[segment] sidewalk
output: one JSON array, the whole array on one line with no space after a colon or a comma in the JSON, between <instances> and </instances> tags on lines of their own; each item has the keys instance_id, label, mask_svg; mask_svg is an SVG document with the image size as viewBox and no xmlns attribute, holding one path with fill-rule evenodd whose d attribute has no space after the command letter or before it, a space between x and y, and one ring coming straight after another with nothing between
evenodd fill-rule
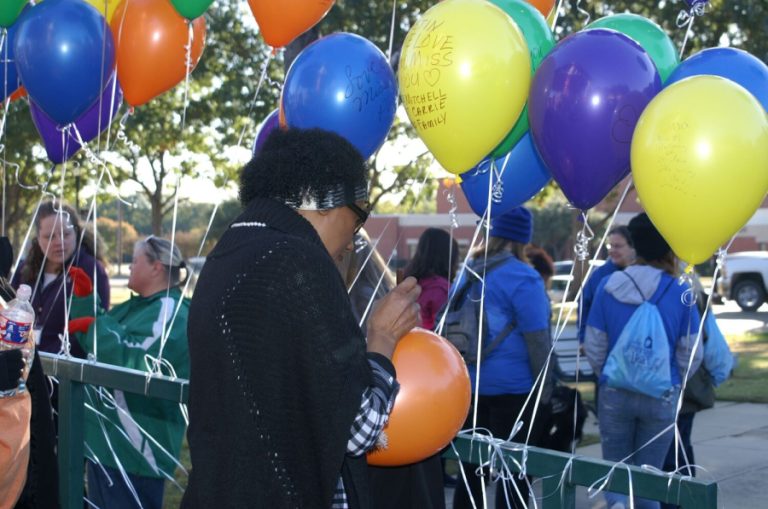
<instances>
[{"instance_id":1,"label":"sidewalk","mask_svg":"<svg viewBox=\"0 0 768 509\"><path fill-rule=\"evenodd\" d=\"M698 474L701 479L712 479L718 482L719 490L718 500L720 508L747 509L765 507L767 490L765 480L768 475L768 404L718 402L714 408L700 412L695 417L692 436L696 463L706 471ZM580 489L576 508L603 509L605 505L600 496L590 500L585 489ZM601 458L600 444L595 444L577 449L578 454ZM595 417L591 414L585 426L585 432L598 434Z\"/></svg>"},{"instance_id":2,"label":"sidewalk","mask_svg":"<svg viewBox=\"0 0 768 509\"><path fill-rule=\"evenodd\" d=\"M706 471L699 471L699 478L716 480L719 486L718 507L728 509L754 509L766 506L768 487L765 480L768 476L768 404L718 402L714 408L696 414L693 429L693 441L696 463ZM577 492L576 509L605 509L603 498L599 495L592 499L588 497L586 488L578 487ZM600 443L576 449L578 455L601 458ZM584 427L585 433L599 435L596 418L591 413ZM446 489L447 508L451 508L453 489ZM493 507L491 497L488 507Z\"/></svg>"}]
</instances>

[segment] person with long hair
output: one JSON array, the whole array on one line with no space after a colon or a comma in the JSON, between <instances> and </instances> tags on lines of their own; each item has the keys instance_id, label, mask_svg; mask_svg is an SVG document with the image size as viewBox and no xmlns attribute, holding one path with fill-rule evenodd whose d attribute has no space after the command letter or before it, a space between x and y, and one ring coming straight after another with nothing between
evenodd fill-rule
<instances>
[{"instance_id":1,"label":"person with long hair","mask_svg":"<svg viewBox=\"0 0 768 509\"><path fill-rule=\"evenodd\" d=\"M430 330L434 329L438 311L443 307L447 300L451 280L455 276L459 261L459 251L457 242L444 230L435 228L429 228L420 235L415 254L404 270L404 277L415 277L422 289L419 301L421 316L421 327Z\"/></svg>"},{"instance_id":2,"label":"person with long hair","mask_svg":"<svg viewBox=\"0 0 768 509\"><path fill-rule=\"evenodd\" d=\"M461 289L466 278L484 274L484 306L488 328L483 332L484 354L479 361L479 390L472 400L477 402L477 423L473 422L473 412L471 408L464 428L476 427L489 430L495 438L523 442L529 437L528 444L536 446L541 445L548 430L549 408L553 382L551 370L544 373L539 409L534 416L534 399L526 405L526 401L534 387L534 382L545 367L551 346L550 317L550 305L541 276L527 262L524 252L525 246L530 243L533 230L532 215L526 208L518 207L503 215L492 219L488 244L474 251L471 266L453 285ZM473 506L470 496L477 502L481 500L481 484L488 471L478 475L476 465L463 464L470 491L460 480L455 490L453 508L467 509ZM508 508L506 493L513 508L527 507L529 491L526 480L516 477L497 487L495 508ZM464 298L480 299L483 286L478 279ZM476 386L478 365L468 365L473 392ZM490 351L485 350L491 343L498 344ZM518 421L523 425L515 432ZM493 338L501 338L499 343Z\"/></svg>"},{"instance_id":3,"label":"person with long hair","mask_svg":"<svg viewBox=\"0 0 768 509\"><path fill-rule=\"evenodd\" d=\"M690 375L697 370L701 360L703 347L696 349L696 357L691 358L698 330L699 314L695 306L686 304L685 294L691 290L687 284L679 284L676 276L677 262L675 254L644 212L634 217L628 225L637 255L636 263L621 271L615 272L600 283L587 320L584 348L588 360L598 378L598 413L603 458L612 461L624 461L632 465L648 465L658 469L662 467L673 437L672 427L676 417L676 408L681 386L690 366ZM618 381L606 375L604 368L625 328L640 305L648 301L655 305L663 323L665 338L647 337L643 344L643 358L661 359L669 365L670 385L661 397L655 397L644 392L619 387ZM631 505L626 495L608 492L604 495L609 509L626 509ZM659 502L636 498L633 506L639 509L659 509ZM657 365L634 361L625 368L649 370ZM628 349L618 349L615 355L620 355ZM617 371L614 377L626 376Z\"/></svg>"},{"instance_id":4,"label":"person with long hair","mask_svg":"<svg viewBox=\"0 0 768 509\"><path fill-rule=\"evenodd\" d=\"M364 328L375 302L382 298L396 286L396 281L394 276L379 252L372 244L366 231L362 229L354 237L352 249L348 249L337 264L341 273L348 291L353 313L359 324Z\"/></svg>"},{"instance_id":5,"label":"person with long hair","mask_svg":"<svg viewBox=\"0 0 768 509\"><path fill-rule=\"evenodd\" d=\"M189 313L189 300L183 298L181 272L186 266L179 249L167 239L151 236L135 244L128 285L136 295L109 310L99 309L93 317L93 288L87 274L78 268L70 269L70 277L75 283L69 328L87 352L101 362L141 371L150 372L157 369L164 374L181 378L189 378L189 356L186 330ZM88 498L97 507L121 509L162 509L165 478L172 478L180 451L186 424L178 403L104 388L104 393L89 389L88 402L95 409L86 413L85 438L92 455L87 462Z\"/></svg>"},{"instance_id":6,"label":"person with long hair","mask_svg":"<svg viewBox=\"0 0 768 509\"><path fill-rule=\"evenodd\" d=\"M61 353L65 346L62 341L65 331L66 310L72 294L72 283L67 274L70 267L78 267L95 280L96 289L102 307L108 309L110 302L109 280L102 260L96 253L90 232L85 231L76 210L67 204L54 200L42 203L38 209L34 224L35 234L25 258L12 278L12 286L17 289L20 284L28 284L33 290L31 300L36 316L35 328L39 331L36 339L40 352ZM75 341L71 341L71 355L85 359L85 350Z\"/></svg>"}]
</instances>

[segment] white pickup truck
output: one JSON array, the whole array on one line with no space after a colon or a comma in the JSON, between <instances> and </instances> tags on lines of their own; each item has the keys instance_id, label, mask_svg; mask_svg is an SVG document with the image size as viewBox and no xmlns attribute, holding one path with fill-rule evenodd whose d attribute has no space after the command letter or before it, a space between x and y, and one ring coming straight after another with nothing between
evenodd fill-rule
<instances>
[{"instance_id":1,"label":"white pickup truck","mask_svg":"<svg viewBox=\"0 0 768 509\"><path fill-rule=\"evenodd\" d=\"M765 302L768 291L766 284L768 280L768 251L752 251L750 252L740 252L727 255L718 282L718 293L723 297L734 301L745 311L755 311Z\"/></svg>"}]
</instances>

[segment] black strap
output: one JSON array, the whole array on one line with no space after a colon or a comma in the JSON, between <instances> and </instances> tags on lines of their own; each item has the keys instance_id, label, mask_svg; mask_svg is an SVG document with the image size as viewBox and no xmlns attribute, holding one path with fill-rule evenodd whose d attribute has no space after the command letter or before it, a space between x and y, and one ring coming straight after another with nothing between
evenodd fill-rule
<instances>
[{"instance_id":1,"label":"black strap","mask_svg":"<svg viewBox=\"0 0 768 509\"><path fill-rule=\"evenodd\" d=\"M625 271L621 271L625 276L629 278L644 301L650 301L650 298L646 298L636 281ZM651 303L656 305L663 297L671 286L675 279L671 279L663 291L656 300Z\"/></svg>"},{"instance_id":2,"label":"black strap","mask_svg":"<svg viewBox=\"0 0 768 509\"><path fill-rule=\"evenodd\" d=\"M506 337L510 333L514 330L517 325L516 320L513 318L505 327L482 352L482 358L487 358L488 354L498 346Z\"/></svg>"},{"instance_id":3,"label":"black strap","mask_svg":"<svg viewBox=\"0 0 768 509\"><path fill-rule=\"evenodd\" d=\"M469 274L466 280L455 296L453 302L453 306L458 306L462 304L463 299L471 288L477 281L471 279L472 274ZM479 265L476 269L472 268L474 272L480 273L484 271L485 275L486 275L509 259L509 257L503 257L488 263Z\"/></svg>"}]
</instances>

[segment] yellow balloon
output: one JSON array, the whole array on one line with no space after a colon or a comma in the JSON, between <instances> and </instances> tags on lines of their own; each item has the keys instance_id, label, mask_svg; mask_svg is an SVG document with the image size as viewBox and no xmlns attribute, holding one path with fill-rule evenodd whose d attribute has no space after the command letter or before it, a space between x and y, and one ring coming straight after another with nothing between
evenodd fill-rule
<instances>
[{"instance_id":1,"label":"yellow balloon","mask_svg":"<svg viewBox=\"0 0 768 509\"><path fill-rule=\"evenodd\" d=\"M494 149L512 128L520 115L527 99L531 79L529 51L523 35L512 19L496 6L484 0L444 0L428 10L410 30L404 42L399 65L399 80L402 99L410 120L429 149L445 169L456 174L469 170Z\"/></svg>"},{"instance_id":2,"label":"yellow balloon","mask_svg":"<svg viewBox=\"0 0 768 509\"><path fill-rule=\"evenodd\" d=\"M84 0L93 6L101 13L106 17L107 22L110 22L115 11L121 0Z\"/></svg>"},{"instance_id":3,"label":"yellow balloon","mask_svg":"<svg viewBox=\"0 0 768 509\"><path fill-rule=\"evenodd\" d=\"M703 75L689 78L671 85L654 98L641 115L632 140L631 151L632 172L640 201L654 224L680 258L690 264L697 264L705 261L743 227L760 205L768 191L768 116L762 106L748 91L732 81L720 77Z\"/></svg>"}]
</instances>

